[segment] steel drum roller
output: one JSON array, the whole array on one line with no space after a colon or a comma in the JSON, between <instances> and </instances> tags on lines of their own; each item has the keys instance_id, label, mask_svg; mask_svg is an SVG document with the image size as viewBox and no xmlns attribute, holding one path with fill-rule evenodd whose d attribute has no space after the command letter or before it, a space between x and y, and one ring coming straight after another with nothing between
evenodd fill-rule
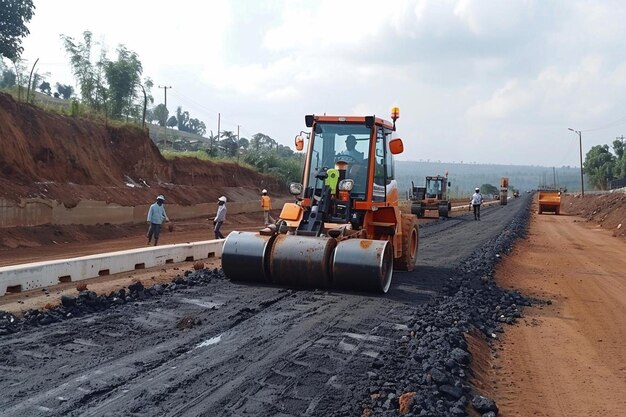
<instances>
[{"instance_id":1,"label":"steel drum roller","mask_svg":"<svg viewBox=\"0 0 626 417\"><path fill-rule=\"evenodd\" d=\"M339 242L336 248L332 262L333 287L350 290L360 290L386 293L389 288L393 272L393 264L392 245L387 241L363 239L348 239Z\"/></svg>"},{"instance_id":2,"label":"steel drum roller","mask_svg":"<svg viewBox=\"0 0 626 417\"><path fill-rule=\"evenodd\" d=\"M278 235L274 241L269 260L269 269L273 284L289 285L313 288L326 288L330 285L331 277L330 264L336 244L335 240L331 238L290 235Z\"/></svg>"},{"instance_id":3,"label":"steel drum roller","mask_svg":"<svg viewBox=\"0 0 626 417\"><path fill-rule=\"evenodd\" d=\"M229 234L224 243L222 254L222 268L226 276L233 281L264 282L270 282L268 255L275 237L271 236L262 236L258 233L234 231Z\"/></svg>"}]
</instances>

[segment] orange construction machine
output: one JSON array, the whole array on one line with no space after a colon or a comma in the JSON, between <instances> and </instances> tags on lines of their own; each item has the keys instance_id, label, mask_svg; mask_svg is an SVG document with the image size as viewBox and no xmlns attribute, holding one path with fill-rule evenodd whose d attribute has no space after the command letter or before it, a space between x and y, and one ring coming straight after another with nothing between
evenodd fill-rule
<instances>
[{"instance_id":1,"label":"orange construction machine","mask_svg":"<svg viewBox=\"0 0 626 417\"><path fill-rule=\"evenodd\" d=\"M411 201L411 212L419 217L424 217L426 211L437 211L439 217L448 218L451 210L451 202L448 193L448 188L452 185L448 180L447 171L445 176L426 176L425 187L416 187L412 182L412 187L409 194L409 198Z\"/></svg>"},{"instance_id":2,"label":"orange construction machine","mask_svg":"<svg viewBox=\"0 0 626 417\"><path fill-rule=\"evenodd\" d=\"M280 285L372 291L386 293L390 286L393 269L414 270L418 248L418 226L416 217L408 213L402 213L398 206L398 189L394 174L393 155L403 152L403 141L395 136L395 123L399 116L399 108L392 109L392 122L373 116L329 116L307 115L304 120L309 129L302 183L292 183L289 190L296 198L295 202L285 204L276 223L256 233L239 231L231 232L223 244L222 265L225 274L230 280L272 283ZM296 135L296 150L303 150L305 139Z\"/></svg>"}]
</instances>

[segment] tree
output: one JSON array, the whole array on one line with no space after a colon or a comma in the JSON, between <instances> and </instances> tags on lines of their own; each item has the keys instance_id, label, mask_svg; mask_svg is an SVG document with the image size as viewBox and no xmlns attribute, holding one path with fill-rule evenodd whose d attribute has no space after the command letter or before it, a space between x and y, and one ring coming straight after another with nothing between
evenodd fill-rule
<instances>
[{"instance_id":1,"label":"tree","mask_svg":"<svg viewBox=\"0 0 626 417\"><path fill-rule=\"evenodd\" d=\"M615 165L614 172L615 178L622 179L626 178L626 144L617 138L613 143L613 149L616 156L616 160Z\"/></svg>"},{"instance_id":2,"label":"tree","mask_svg":"<svg viewBox=\"0 0 626 417\"><path fill-rule=\"evenodd\" d=\"M43 81L38 87L41 92L49 96L51 95L51 87L49 82L45 81Z\"/></svg>"},{"instance_id":3,"label":"tree","mask_svg":"<svg viewBox=\"0 0 626 417\"><path fill-rule=\"evenodd\" d=\"M66 52L70 57L70 63L72 71L80 86L81 94L82 99L97 111L101 108L105 100L105 93L104 78L103 74L106 63L106 51L101 49L99 62L91 63L92 48L93 44L92 39L93 35L89 30L83 33L83 42L77 42L71 37L64 35L61 36Z\"/></svg>"},{"instance_id":4,"label":"tree","mask_svg":"<svg viewBox=\"0 0 626 417\"><path fill-rule=\"evenodd\" d=\"M15 85L17 81L17 77L13 71L9 69L4 69L0 75L0 88L6 88L15 86Z\"/></svg>"},{"instance_id":5,"label":"tree","mask_svg":"<svg viewBox=\"0 0 626 417\"><path fill-rule=\"evenodd\" d=\"M155 120L157 121L160 126L165 126L169 116L169 113L167 109L164 104L158 104L158 105L154 107L152 111L154 119Z\"/></svg>"},{"instance_id":6,"label":"tree","mask_svg":"<svg viewBox=\"0 0 626 417\"><path fill-rule=\"evenodd\" d=\"M176 111L177 127L179 131L185 131L185 132L189 131L188 127L189 119L189 112L187 111L183 111L181 106L178 106Z\"/></svg>"},{"instance_id":7,"label":"tree","mask_svg":"<svg viewBox=\"0 0 626 417\"><path fill-rule=\"evenodd\" d=\"M276 148L277 142L269 136L262 133L258 133L253 135L250 143L252 148L257 151L260 149L265 148L271 149Z\"/></svg>"},{"instance_id":8,"label":"tree","mask_svg":"<svg viewBox=\"0 0 626 417\"><path fill-rule=\"evenodd\" d=\"M2 0L0 3L0 55L14 61L18 59L23 51L23 47L21 45L22 39L30 33L25 23L29 22L34 14L35 7L32 0Z\"/></svg>"},{"instance_id":9,"label":"tree","mask_svg":"<svg viewBox=\"0 0 626 417\"><path fill-rule=\"evenodd\" d=\"M480 190L481 194L492 195L499 195L499 189L493 185L491 184L483 184L480 186Z\"/></svg>"},{"instance_id":10,"label":"tree","mask_svg":"<svg viewBox=\"0 0 626 417\"><path fill-rule=\"evenodd\" d=\"M70 85L64 85L57 82L56 85L56 89L58 93L63 99L68 100L72 95L74 91L73 87Z\"/></svg>"},{"instance_id":11,"label":"tree","mask_svg":"<svg viewBox=\"0 0 626 417\"><path fill-rule=\"evenodd\" d=\"M124 45L120 45L117 50L117 60L113 62L109 61L104 61L104 71L108 85L108 102L111 111L110 113L112 118L121 118L124 113L129 114L133 103L137 98L137 89L141 81L142 65L136 53L127 49Z\"/></svg>"},{"instance_id":12,"label":"tree","mask_svg":"<svg viewBox=\"0 0 626 417\"><path fill-rule=\"evenodd\" d=\"M206 127L205 123L196 118L193 118L189 120L189 128L191 133L194 133L198 135L203 136L206 134Z\"/></svg>"},{"instance_id":13,"label":"tree","mask_svg":"<svg viewBox=\"0 0 626 417\"><path fill-rule=\"evenodd\" d=\"M178 124L176 116L171 116L167 121L167 127L174 127Z\"/></svg>"},{"instance_id":14,"label":"tree","mask_svg":"<svg viewBox=\"0 0 626 417\"><path fill-rule=\"evenodd\" d=\"M231 131L223 131L220 136L223 138L219 143L220 148L222 149L225 154L232 157L237 155L238 147L238 143L236 135Z\"/></svg>"},{"instance_id":15,"label":"tree","mask_svg":"<svg viewBox=\"0 0 626 417\"><path fill-rule=\"evenodd\" d=\"M584 164L583 163L584 172L588 174L589 182L597 189L603 190L607 188L607 182L614 178L614 167L616 158L610 151L608 145L595 145L587 152Z\"/></svg>"}]
</instances>

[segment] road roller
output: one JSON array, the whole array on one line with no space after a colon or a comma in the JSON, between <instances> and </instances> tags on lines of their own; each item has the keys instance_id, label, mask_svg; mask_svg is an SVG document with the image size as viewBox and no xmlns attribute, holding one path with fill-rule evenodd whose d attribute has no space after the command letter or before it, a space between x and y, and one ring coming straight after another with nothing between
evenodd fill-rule
<instances>
[{"instance_id":1,"label":"road roller","mask_svg":"<svg viewBox=\"0 0 626 417\"><path fill-rule=\"evenodd\" d=\"M389 290L394 270L414 270L418 251L419 231L416 215L403 213L398 206L399 191L394 175L394 156L404 151L403 141L396 134L396 122L399 117L399 109L394 107L391 113L392 122L375 116L345 116L305 115L306 132L301 132L295 139L295 150L306 152L301 183L291 183L289 189L295 200L285 204L276 222L256 232L232 231L225 240L222 255L222 267L226 277L233 281L257 282L290 287L301 287L321 289L336 289L385 293Z\"/></svg>"}]
</instances>

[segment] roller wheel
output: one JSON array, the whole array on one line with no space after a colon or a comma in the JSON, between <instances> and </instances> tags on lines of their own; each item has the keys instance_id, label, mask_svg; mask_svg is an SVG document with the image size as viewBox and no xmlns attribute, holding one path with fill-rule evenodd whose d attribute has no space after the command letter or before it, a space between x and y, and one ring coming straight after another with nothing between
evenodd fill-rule
<instances>
[{"instance_id":1,"label":"roller wheel","mask_svg":"<svg viewBox=\"0 0 626 417\"><path fill-rule=\"evenodd\" d=\"M417 219L413 215L402 214L402 257L395 259L395 269L408 271L412 271L415 266L417 257L419 241L419 232Z\"/></svg>"}]
</instances>

